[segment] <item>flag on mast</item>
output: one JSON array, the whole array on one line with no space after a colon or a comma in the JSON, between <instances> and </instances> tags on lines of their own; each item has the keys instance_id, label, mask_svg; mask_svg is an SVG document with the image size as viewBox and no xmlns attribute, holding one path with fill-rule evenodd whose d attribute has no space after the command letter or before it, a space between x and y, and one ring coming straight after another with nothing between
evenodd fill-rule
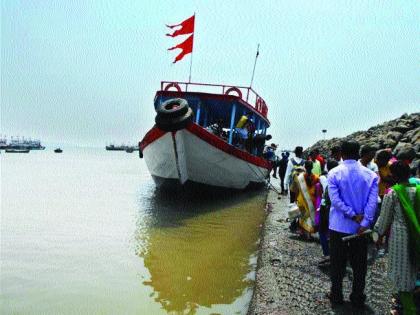
<instances>
[{"instance_id":1,"label":"flag on mast","mask_svg":"<svg viewBox=\"0 0 420 315\"><path fill-rule=\"evenodd\" d=\"M191 34L186 40L179 44L168 49L169 50L180 49L182 50L175 59L173 63L175 63L183 59L185 55L192 53L193 49L194 32L195 14L189 18L178 24L172 25L165 25L172 29L177 27L181 27L176 30L171 34L166 34L167 36L174 37L181 35L186 35Z\"/></svg>"},{"instance_id":2,"label":"flag on mast","mask_svg":"<svg viewBox=\"0 0 420 315\"><path fill-rule=\"evenodd\" d=\"M189 34L194 32L195 16L194 14L193 16L192 16L179 24L171 25L165 25L168 27L172 29L176 27L181 26L181 28L177 30L173 31L175 32L171 34L166 34L166 36L177 37L175 36Z\"/></svg>"}]
</instances>

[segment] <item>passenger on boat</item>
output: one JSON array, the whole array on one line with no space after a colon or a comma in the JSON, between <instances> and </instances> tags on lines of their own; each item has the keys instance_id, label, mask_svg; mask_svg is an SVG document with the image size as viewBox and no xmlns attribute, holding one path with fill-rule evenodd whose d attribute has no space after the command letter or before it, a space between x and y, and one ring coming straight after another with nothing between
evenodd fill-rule
<instances>
[{"instance_id":1,"label":"passenger on boat","mask_svg":"<svg viewBox=\"0 0 420 315\"><path fill-rule=\"evenodd\" d=\"M274 164L276 157L275 150L276 152L277 146L273 143L270 144L272 145L265 147L265 153L264 151L263 156L273 164Z\"/></svg>"},{"instance_id":2,"label":"passenger on boat","mask_svg":"<svg viewBox=\"0 0 420 315\"><path fill-rule=\"evenodd\" d=\"M252 147L255 148L256 148L256 155L260 157L263 156L264 151L265 141L268 141L272 139L272 136L270 135L256 134L253 139L253 143Z\"/></svg>"},{"instance_id":3,"label":"passenger on boat","mask_svg":"<svg viewBox=\"0 0 420 315\"><path fill-rule=\"evenodd\" d=\"M246 124L246 128L248 132L248 137L245 143L245 147L246 151L252 154L253 152L253 141L255 129L255 125L253 119L251 118L250 120L249 118Z\"/></svg>"},{"instance_id":4,"label":"passenger on boat","mask_svg":"<svg viewBox=\"0 0 420 315\"><path fill-rule=\"evenodd\" d=\"M237 146L242 149L245 149L247 146L248 148L249 138L249 126L250 126L248 122L246 122L242 128L235 128L235 131L237 135Z\"/></svg>"},{"instance_id":5,"label":"passenger on boat","mask_svg":"<svg viewBox=\"0 0 420 315\"><path fill-rule=\"evenodd\" d=\"M220 137L222 136L223 128L222 129L223 123L223 119L218 119L217 121L210 125L206 128L207 130L208 131Z\"/></svg>"}]
</instances>

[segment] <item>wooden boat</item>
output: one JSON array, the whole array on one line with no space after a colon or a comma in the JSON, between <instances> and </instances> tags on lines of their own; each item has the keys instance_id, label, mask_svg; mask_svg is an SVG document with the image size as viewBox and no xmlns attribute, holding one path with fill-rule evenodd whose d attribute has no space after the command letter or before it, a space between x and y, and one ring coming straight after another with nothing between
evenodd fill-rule
<instances>
[{"instance_id":1,"label":"wooden boat","mask_svg":"<svg viewBox=\"0 0 420 315\"><path fill-rule=\"evenodd\" d=\"M242 189L254 184L264 184L271 168L270 162L263 158L256 148L251 145L245 150L243 142L237 141L237 135L244 128L235 128L244 123L243 119L251 121L255 130L251 130L250 142L257 138L265 138L267 129L270 125L267 115L268 109L264 101L252 88L237 86L163 81L160 89L156 94L154 104L157 114L155 118L156 123L139 143L140 157L144 157L146 164L157 186L173 187L173 185L200 184L216 187ZM213 127L216 121L219 132L215 132Z\"/></svg>"}]
</instances>

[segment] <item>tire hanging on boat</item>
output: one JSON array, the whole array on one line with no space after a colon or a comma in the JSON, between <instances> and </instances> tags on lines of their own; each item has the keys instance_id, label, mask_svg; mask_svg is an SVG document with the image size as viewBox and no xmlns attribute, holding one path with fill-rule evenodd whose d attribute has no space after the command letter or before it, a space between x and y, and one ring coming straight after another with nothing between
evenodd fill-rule
<instances>
[{"instance_id":1,"label":"tire hanging on boat","mask_svg":"<svg viewBox=\"0 0 420 315\"><path fill-rule=\"evenodd\" d=\"M193 122L193 117L194 117L192 109L188 107L187 111L184 115L176 117L168 117L164 115L158 113L155 118L155 121L158 128L164 131L175 131L183 129L189 124Z\"/></svg>"},{"instance_id":2,"label":"tire hanging on boat","mask_svg":"<svg viewBox=\"0 0 420 315\"><path fill-rule=\"evenodd\" d=\"M178 117L182 116L186 114L189 108L188 103L185 99L179 98L175 98L166 101L161 104L157 107L156 112L160 115L164 117L172 118L173 117Z\"/></svg>"}]
</instances>

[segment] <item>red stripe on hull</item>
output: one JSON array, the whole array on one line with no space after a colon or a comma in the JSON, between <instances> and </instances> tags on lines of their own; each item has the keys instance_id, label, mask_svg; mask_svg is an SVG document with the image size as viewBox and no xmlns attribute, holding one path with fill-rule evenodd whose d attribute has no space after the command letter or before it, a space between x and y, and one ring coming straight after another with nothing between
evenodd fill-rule
<instances>
[{"instance_id":1,"label":"red stripe on hull","mask_svg":"<svg viewBox=\"0 0 420 315\"><path fill-rule=\"evenodd\" d=\"M252 155L245 151L239 149L229 144L225 141L196 124L193 123L188 125L185 129L209 144L226 153L234 156L240 159L260 167L268 169L272 169L271 163L265 159ZM164 135L166 132L154 126L145 136L141 142L139 142L139 147L142 151L150 144Z\"/></svg>"},{"instance_id":2,"label":"red stripe on hull","mask_svg":"<svg viewBox=\"0 0 420 315\"><path fill-rule=\"evenodd\" d=\"M163 136L166 132L154 126L152 129L147 132L142 141L139 142L139 149L142 151L150 144L158 139Z\"/></svg>"}]
</instances>

